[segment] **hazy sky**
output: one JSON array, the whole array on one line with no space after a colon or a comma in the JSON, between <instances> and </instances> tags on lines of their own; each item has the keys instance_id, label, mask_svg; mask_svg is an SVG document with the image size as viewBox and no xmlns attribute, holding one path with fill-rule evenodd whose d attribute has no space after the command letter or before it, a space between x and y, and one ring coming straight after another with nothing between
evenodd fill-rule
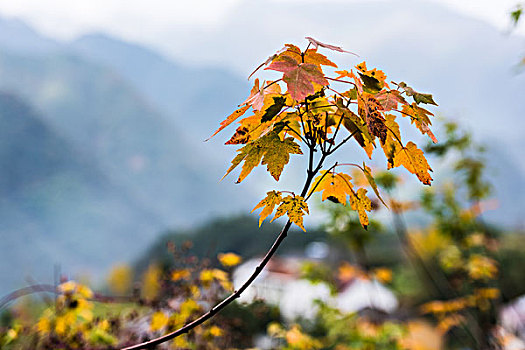
<instances>
[{"instance_id":1,"label":"hazy sky","mask_svg":"<svg viewBox=\"0 0 525 350\"><path fill-rule=\"evenodd\" d=\"M71 38L83 33L95 30L101 30L127 36L133 39L146 40L157 33L177 27L202 31L211 30L222 23L226 19L229 12L242 3L254 2L258 0L154 0L96 0L82 1L60 0L0 0L0 13L4 15L17 16L28 21L47 34L62 38ZM464 14L486 21L503 30L509 27L509 12L519 0L434 0L435 1ZM320 2L311 0L268 0L269 6L275 6L282 2L295 2L299 3ZM331 0L341 2L355 2L359 0ZM525 26L521 26L518 30L525 34ZM374 1L381 2L377 0L367 0L367 2ZM422 2L432 0L418 0Z\"/></svg>"}]
</instances>

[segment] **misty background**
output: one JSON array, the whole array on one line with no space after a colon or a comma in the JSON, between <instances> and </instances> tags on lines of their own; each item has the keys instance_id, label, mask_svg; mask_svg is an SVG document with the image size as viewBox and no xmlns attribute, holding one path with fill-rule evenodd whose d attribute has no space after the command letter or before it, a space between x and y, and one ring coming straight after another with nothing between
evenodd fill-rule
<instances>
[{"instance_id":1,"label":"misty background","mask_svg":"<svg viewBox=\"0 0 525 350\"><path fill-rule=\"evenodd\" d=\"M265 172L256 172L240 185L234 185L234 175L220 182L236 149L223 146L227 133L203 143L229 113L248 96L252 83L246 79L253 69L288 42L304 47L306 35L360 54L359 58L339 53L333 56L341 69L348 69L365 59L369 67L383 69L390 80L404 81L419 91L432 93L439 106L435 126L439 130L439 117L454 120L472 132L476 141L485 145L490 176L494 183L498 207L484 214L487 220L511 228L524 229L525 161L523 150L525 73L521 73L518 64L525 54L525 37L519 31L510 33L498 18L507 18L509 8L502 5L488 12L503 14L493 19L485 10L451 7L447 2L411 1L339 1L318 3L307 1L227 1L218 6L199 1L191 10L186 3L170 7L159 0L149 4L151 12L137 10L134 4L108 9L122 14L121 22L87 8L70 14L63 1L51 1L44 6L28 0L10 4L0 4L0 124L0 294L25 285L31 280L51 282L55 263L68 273L85 274L96 279L117 262L134 260L167 229L189 228L216 217L247 213L275 183ZM289 167L279 188L298 186L304 175L301 169ZM447 180L447 173L435 175L436 183Z\"/></svg>"}]
</instances>

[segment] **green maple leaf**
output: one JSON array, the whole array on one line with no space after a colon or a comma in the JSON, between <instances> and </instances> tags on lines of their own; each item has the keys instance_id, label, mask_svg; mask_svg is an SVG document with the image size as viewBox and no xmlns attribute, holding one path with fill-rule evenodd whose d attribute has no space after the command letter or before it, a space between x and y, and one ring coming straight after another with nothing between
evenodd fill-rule
<instances>
[{"instance_id":1,"label":"green maple leaf","mask_svg":"<svg viewBox=\"0 0 525 350\"><path fill-rule=\"evenodd\" d=\"M289 161L290 154L302 154L300 147L291 136L281 141L278 130L273 130L260 138L246 145L237 151L239 154L232 160L232 164L224 176L226 176L242 162L244 162L241 172L237 181L239 183L257 166L262 162L263 165L267 165L267 169L274 179L278 181L284 167Z\"/></svg>"},{"instance_id":2,"label":"green maple leaf","mask_svg":"<svg viewBox=\"0 0 525 350\"><path fill-rule=\"evenodd\" d=\"M421 93L420 93L416 91L410 87L404 82L400 82L402 83L396 84L400 87L403 88L407 95L413 97L416 104L422 103L436 105L437 107L437 103L433 100L433 96L431 94Z\"/></svg>"}]
</instances>

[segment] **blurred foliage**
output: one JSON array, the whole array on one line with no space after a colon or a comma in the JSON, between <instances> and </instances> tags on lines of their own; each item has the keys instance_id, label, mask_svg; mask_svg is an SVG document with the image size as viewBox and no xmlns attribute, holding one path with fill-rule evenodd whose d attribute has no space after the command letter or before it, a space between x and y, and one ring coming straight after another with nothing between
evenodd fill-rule
<instances>
[{"instance_id":1,"label":"blurred foliage","mask_svg":"<svg viewBox=\"0 0 525 350\"><path fill-rule=\"evenodd\" d=\"M111 292L115 295L123 295L127 294L131 290L133 279L133 272L130 266L124 264L120 264L113 267L107 279L108 286Z\"/></svg>"},{"instance_id":2,"label":"blurred foliage","mask_svg":"<svg viewBox=\"0 0 525 350\"><path fill-rule=\"evenodd\" d=\"M328 349L333 350L370 349L495 349L502 342L497 330L497 308L525 293L523 270L525 255L521 233L505 233L482 220L485 201L490 198L491 185L484 176L486 161L483 156L483 148L475 144L470 136L451 123L444 125L445 141L427 147L427 152L437 155L440 165L450 168L452 180L425 191L417 201L401 201L396 196L404 184L391 172L377 172L376 181L390 210L392 224L371 220L367 230L363 229L356 213L340 205L322 204L328 218L320 230L307 232L293 231L280 253L303 256L306 247L313 242L325 242L330 249L326 258L305 260L297 277L328 285L334 298L355 281L376 281L393 290L400 303L399 310L389 314L372 306L355 313L343 313L330 302L317 301L317 315L312 319L283 320L278 307L259 300L246 304L235 303L204 325L169 343L169 347L187 349L253 349L258 339L265 338L268 346L262 349ZM150 339L180 327L209 309L233 290L232 272L243 261L264 253L281 227L267 222L258 230L256 218L243 216L216 220L195 229L165 233L133 267L116 265L107 276L107 288L113 295L126 297L126 303L111 298L101 299L85 285L63 279L55 299L22 299L0 314L0 348L5 349L105 349L125 346ZM407 227L404 220L405 212L415 209L429 217L424 227ZM374 211L381 208L378 201L373 205ZM257 240L245 238L257 235ZM356 173L353 180L360 181Z\"/></svg>"},{"instance_id":3,"label":"blurred foliage","mask_svg":"<svg viewBox=\"0 0 525 350\"><path fill-rule=\"evenodd\" d=\"M521 19L523 14L523 5L522 3L518 3L515 7L510 13L510 18L513 26L517 26Z\"/></svg>"},{"instance_id":4,"label":"blurred foliage","mask_svg":"<svg viewBox=\"0 0 525 350\"><path fill-rule=\"evenodd\" d=\"M131 303L122 304L110 299L97 299L95 294L86 286L73 281L65 281L58 286L56 299L45 302L49 305L35 315L28 315L36 308L29 304L27 310L21 302L4 314L0 343L1 349L104 349L121 347L150 339L182 326L216 303L233 290L231 279L231 271L242 259L232 252L222 254L219 258L225 269L211 267L208 259L201 259L189 254L191 242L178 247L172 244L167 248L174 261L174 268L163 269L153 262L136 282L137 296ZM170 348L199 349L225 349L234 346L251 347L253 335L264 330L270 322L280 321L279 312L272 307L258 301L247 305L236 304L226 312L191 332L175 339L171 344ZM121 292L129 289L132 275L129 266L117 265L108 277L110 289Z\"/></svg>"}]
</instances>

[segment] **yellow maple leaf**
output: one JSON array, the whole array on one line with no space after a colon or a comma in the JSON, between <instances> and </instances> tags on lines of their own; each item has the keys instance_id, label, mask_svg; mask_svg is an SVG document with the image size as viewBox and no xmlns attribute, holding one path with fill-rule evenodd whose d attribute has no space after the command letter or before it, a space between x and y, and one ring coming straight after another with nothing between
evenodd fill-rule
<instances>
[{"instance_id":1,"label":"yellow maple leaf","mask_svg":"<svg viewBox=\"0 0 525 350\"><path fill-rule=\"evenodd\" d=\"M387 128L387 134L385 140L385 142L381 144L384 153L388 161L388 169L391 169L394 165L393 160L395 156L399 151L402 147L401 140L400 130L399 126L395 120L397 116L390 114L385 114L385 124Z\"/></svg>"},{"instance_id":2,"label":"yellow maple leaf","mask_svg":"<svg viewBox=\"0 0 525 350\"><path fill-rule=\"evenodd\" d=\"M393 159L393 167L403 166L410 172L416 175L417 177L423 184L430 185L432 180L433 180L429 173L432 170L427 161L423 153L413 142L409 142L406 146L399 150Z\"/></svg>"},{"instance_id":3,"label":"yellow maple leaf","mask_svg":"<svg viewBox=\"0 0 525 350\"><path fill-rule=\"evenodd\" d=\"M281 173L289 160L290 154L302 154L300 147L291 137L281 140L277 131L273 130L260 138L246 145L237 151L240 153L232 160L232 164L224 176L226 176L243 161L244 163L241 172L237 181L239 183L262 161L262 165L267 165L267 169L274 179L278 181Z\"/></svg>"},{"instance_id":4,"label":"yellow maple leaf","mask_svg":"<svg viewBox=\"0 0 525 350\"><path fill-rule=\"evenodd\" d=\"M337 68L337 66L334 62L330 61L327 57L317 52L317 49L310 49L305 52L304 58L304 62L314 64L321 68L321 65L331 66L332 67Z\"/></svg>"},{"instance_id":5,"label":"yellow maple leaf","mask_svg":"<svg viewBox=\"0 0 525 350\"><path fill-rule=\"evenodd\" d=\"M264 199L260 201L252 211L252 212L260 208L264 208L263 209L260 214L259 223L260 227L265 218L269 216L273 211L276 205L280 204L282 200L281 192L277 191L269 191Z\"/></svg>"},{"instance_id":6,"label":"yellow maple leaf","mask_svg":"<svg viewBox=\"0 0 525 350\"><path fill-rule=\"evenodd\" d=\"M245 113L250 107L250 105L246 105L236 110L231 114L223 121L220 124L220 126L206 141L210 139L229 125Z\"/></svg>"},{"instance_id":7,"label":"yellow maple leaf","mask_svg":"<svg viewBox=\"0 0 525 350\"><path fill-rule=\"evenodd\" d=\"M347 196L352 194L352 185L350 181L352 178L350 175L342 173L329 172L325 170L316 178L312 193L317 192L323 191L322 196L322 201L328 199L334 202L340 203L346 205L347 200Z\"/></svg>"},{"instance_id":8,"label":"yellow maple leaf","mask_svg":"<svg viewBox=\"0 0 525 350\"><path fill-rule=\"evenodd\" d=\"M378 81L379 87L387 86L386 82L386 76L383 71L375 69L368 70L366 66L366 64L363 60L363 62L357 65L356 66L356 67L360 72L363 75L370 78L374 79Z\"/></svg>"},{"instance_id":9,"label":"yellow maple leaf","mask_svg":"<svg viewBox=\"0 0 525 350\"><path fill-rule=\"evenodd\" d=\"M363 168L360 168L365 176L366 179L368 183L376 195L385 206L388 207L385 202L380 195L377 185L374 178L372 174L371 168L365 165L364 161L363 164Z\"/></svg>"},{"instance_id":10,"label":"yellow maple leaf","mask_svg":"<svg viewBox=\"0 0 525 350\"><path fill-rule=\"evenodd\" d=\"M371 211L371 203L370 199L366 196L367 190L360 187L356 193L352 193L350 197L350 202L352 209L358 212L360 223L366 230L369 223L369 220L366 211Z\"/></svg>"},{"instance_id":11,"label":"yellow maple leaf","mask_svg":"<svg viewBox=\"0 0 525 350\"><path fill-rule=\"evenodd\" d=\"M297 225L304 231L306 231L303 225L303 217L305 213L309 214L308 206L303 197L299 196L295 196L289 195L283 199L281 203L277 209L276 213L274 217L270 222L272 222L276 219L286 214L291 222L295 223Z\"/></svg>"}]
</instances>

